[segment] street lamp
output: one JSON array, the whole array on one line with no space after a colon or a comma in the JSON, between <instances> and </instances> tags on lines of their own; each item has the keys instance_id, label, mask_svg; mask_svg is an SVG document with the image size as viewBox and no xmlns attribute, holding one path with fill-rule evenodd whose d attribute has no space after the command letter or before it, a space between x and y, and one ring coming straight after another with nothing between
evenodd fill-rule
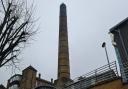
<instances>
[{"instance_id":1,"label":"street lamp","mask_svg":"<svg viewBox=\"0 0 128 89\"><path fill-rule=\"evenodd\" d=\"M105 51L107 59L108 64L109 66L109 70L110 68L111 70L110 65L109 59L107 51L106 44L104 41L102 44L102 48L105 48Z\"/></svg>"}]
</instances>

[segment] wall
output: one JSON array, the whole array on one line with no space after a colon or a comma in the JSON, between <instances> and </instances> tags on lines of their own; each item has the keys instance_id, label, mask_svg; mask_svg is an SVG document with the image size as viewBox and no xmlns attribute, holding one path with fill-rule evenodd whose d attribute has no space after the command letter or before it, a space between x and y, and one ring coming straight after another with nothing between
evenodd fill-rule
<instances>
[{"instance_id":1,"label":"wall","mask_svg":"<svg viewBox=\"0 0 128 89\"><path fill-rule=\"evenodd\" d=\"M116 80L106 83L99 85L95 86L89 89L128 89L128 84L126 85L127 84L122 84L122 83L121 79L117 79L119 80Z\"/></svg>"}]
</instances>

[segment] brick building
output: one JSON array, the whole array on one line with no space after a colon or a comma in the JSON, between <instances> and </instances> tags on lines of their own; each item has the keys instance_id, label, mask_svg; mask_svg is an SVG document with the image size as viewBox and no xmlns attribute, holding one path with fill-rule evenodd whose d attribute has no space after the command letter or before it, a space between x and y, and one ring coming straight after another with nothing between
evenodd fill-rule
<instances>
[{"instance_id":1,"label":"brick building","mask_svg":"<svg viewBox=\"0 0 128 89\"><path fill-rule=\"evenodd\" d=\"M105 65L77 78L72 80L70 77L70 64L69 55L68 38L67 19L67 15L66 6L65 4L61 4L60 6L59 29L59 36L58 55L58 72L57 79L54 81L52 78L50 82L46 80L41 78L41 74L40 73L37 78L37 74L37 70L31 66L30 66L26 68L22 71L22 74L16 74L9 79L6 88L2 85L0 85L0 89L128 89L128 81L127 83L128 77L127 78L128 73L128 69L127 65L124 65L124 63L127 63L127 52L128 48L127 43L128 37L127 33L128 23L128 19L125 20L111 29L110 32L111 33L115 36L114 41L119 46L114 46L120 51L116 54L120 54L121 59L118 59L120 67L121 72L121 76L119 76L116 65L116 62L113 62L109 64ZM117 30L121 31L121 35L117 34L116 32Z\"/></svg>"},{"instance_id":2,"label":"brick building","mask_svg":"<svg viewBox=\"0 0 128 89\"><path fill-rule=\"evenodd\" d=\"M42 79L40 73L38 77L37 76L37 70L31 66L30 66L26 68L22 71L22 74L16 74L9 79L7 85L7 89L36 89L34 88L39 89L42 87L44 87L46 89L54 89L53 82L51 81L49 81Z\"/></svg>"}]
</instances>

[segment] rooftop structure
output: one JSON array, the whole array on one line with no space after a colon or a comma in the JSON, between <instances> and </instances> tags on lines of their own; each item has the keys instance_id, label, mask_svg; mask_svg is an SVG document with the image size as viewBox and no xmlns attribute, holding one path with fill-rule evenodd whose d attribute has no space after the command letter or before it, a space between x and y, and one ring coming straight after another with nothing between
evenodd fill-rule
<instances>
[{"instance_id":1,"label":"rooftop structure","mask_svg":"<svg viewBox=\"0 0 128 89\"><path fill-rule=\"evenodd\" d=\"M121 75L122 77L123 83L128 83L128 17L122 21L110 29L110 34L112 39L112 43L115 49L115 50L119 64L120 68Z\"/></svg>"},{"instance_id":2,"label":"rooftop structure","mask_svg":"<svg viewBox=\"0 0 128 89\"><path fill-rule=\"evenodd\" d=\"M48 81L41 78L41 76L40 74L37 78L36 76L37 70L31 66L30 66L26 68L22 71L22 74L16 74L14 75L8 80L7 89L36 89L34 88L39 89L41 89L42 86L42 88L47 87L44 89L55 89L53 85L54 85L52 81Z\"/></svg>"}]
</instances>

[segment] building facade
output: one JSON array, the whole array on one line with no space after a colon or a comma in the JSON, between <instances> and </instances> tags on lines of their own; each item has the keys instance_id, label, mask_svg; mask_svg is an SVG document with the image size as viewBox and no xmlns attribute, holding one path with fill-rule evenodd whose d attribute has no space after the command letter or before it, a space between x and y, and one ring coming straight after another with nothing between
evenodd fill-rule
<instances>
[{"instance_id":1,"label":"building facade","mask_svg":"<svg viewBox=\"0 0 128 89\"><path fill-rule=\"evenodd\" d=\"M110 30L110 34L112 38L112 43L115 49L118 61L120 68L121 75L124 83L128 83L128 18L125 19L118 24L112 28Z\"/></svg>"},{"instance_id":2,"label":"building facade","mask_svg":"<svg viewBox=\"0 0 128 89\"><path fill-rule=\"evenodd\" d=\"M59 87L55 84L57 83L53 81L53 79L50 80L52 81L48 81L46 80L41 78L41 74L40 73L37 77L37 70L31 66L30 66L26 68L22 71L22 74L16 74L9 79L6 88L2 85L1 84L0 89L128 89L128 85L126 82L125 85L122 81L122 77L118 75L117 66L116 67L116 62L112 62L112 63L105 65L90 72L86 74L76 78L71 81L67 81L64 85L63 87Z\"/></svg>"},{"instance_id":3,"label":"building facade","mask_svg":"<svg viewBox=\"0 0 128 89\"><path fill-rule=\"evenodd\" d=\"M53 82L51 81L49 81L42 79L40 73L38 77L36 76L37 74L37 70L31 66L30 66L28 67L22 71L22 74L16 74L9 79L7 85L7 89L55 89L53 85Z\"/></svg>"}]
</instances>

